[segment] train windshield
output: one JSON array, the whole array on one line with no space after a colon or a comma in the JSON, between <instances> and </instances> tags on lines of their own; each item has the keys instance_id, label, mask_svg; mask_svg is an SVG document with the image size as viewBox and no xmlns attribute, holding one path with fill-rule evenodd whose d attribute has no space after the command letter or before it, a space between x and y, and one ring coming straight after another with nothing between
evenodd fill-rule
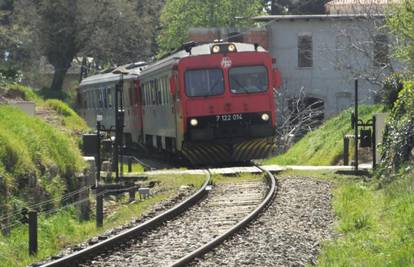
<instances>
[{"instance_id":1,"label":"train windshield","mask_svg":"<svg viewBox=\"0 0 414 267\"><path fill-rule=\"evenodd\" d=\"M267 91L268 85L268 77L266 68L263 66L245 66L241 67L237 67L231 68L229 72L230 88L231 92L236 94L239 93L251 93Z\"/></svg>"},{"instance_id":2,"label":"train windshield","mask_svg":"<svg viewBox=\"0 0 414 267\"><path fill-rule=\"evenodd\" d=\"M191 97L204 96L209 96L222 95L224 92L224 80L223 73L221 69L200 69L198 70L190 70L185 72L185 87L186 95Z\"/></svg>"}]
</instances>

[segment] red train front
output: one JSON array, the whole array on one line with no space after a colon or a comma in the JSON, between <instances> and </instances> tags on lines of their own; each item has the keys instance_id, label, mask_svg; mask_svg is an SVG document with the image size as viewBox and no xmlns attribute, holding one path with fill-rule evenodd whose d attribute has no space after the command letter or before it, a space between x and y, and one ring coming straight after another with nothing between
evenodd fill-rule
<instances>
[{"instance_id":1,"label":"red train front","mask_svg":"<svg viewBox=\"0 0 414 267\"><path fill-rule=\"evenodd\" d=\"M278 87L280 79L278 71L272 69L272 60L268 53L258 45L238 43L215 43L185 48L190 55L182 58L175 64L175 73L172 82L178 92L173 92L177 99L176 111L183 134L181 148L182 153L194 164L240 161L267 157L274 147L275 117L275 103L272 88Z\"/></svg>"}]
</instances>

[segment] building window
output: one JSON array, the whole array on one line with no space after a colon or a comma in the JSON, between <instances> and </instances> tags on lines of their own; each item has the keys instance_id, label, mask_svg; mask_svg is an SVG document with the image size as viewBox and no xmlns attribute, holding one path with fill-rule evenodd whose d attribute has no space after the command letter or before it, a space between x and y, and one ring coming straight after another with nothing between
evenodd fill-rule
<instances>
[{"instance_id":1,"label":"building window","mask_svg":"<svg viewBox=\"0 0 414 267\"><path fill-rule=\"evenodd\" d=\"M313 52L312 37L309 33L305 35L299 35L298 38L298 67L302 68L303 67L312 67L313 65Z\"/></svg>"},{"instance_id":2,"label":"building window","mask_svg":"<svg viewBox=\"0 0 414 267\"><path fill-rule=\"evenodd\" d=\"M383 67L389 64L389 60L388 53L389 55L388 46L388 39L386 35L384 34L379 34L381 35L376 35L374 38L374 60L373 62L375 67Z\"/></svg>"}]
</instances>

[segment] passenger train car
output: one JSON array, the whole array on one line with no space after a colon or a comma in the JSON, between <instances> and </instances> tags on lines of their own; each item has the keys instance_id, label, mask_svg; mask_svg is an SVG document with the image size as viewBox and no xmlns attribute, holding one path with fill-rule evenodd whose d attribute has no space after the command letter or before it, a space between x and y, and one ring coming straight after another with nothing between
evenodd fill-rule
<instances>
[{"instance_id":1,"label":"passenger train car","mask_svg":"<svg viewBox=\"0 0 414 267\"><path fill-rule=\"evenodd\" d=\"M125 127L124 129L125 135L124 139L127 144L138 143L142 129L142 105L141 96L139 90L139 86L138 75L147 64L145 61L125 65L125 69L130 73L126 75L114 74L112 72L94 75L83 79L79 87L77 95L77 111L86 121L91 128L95 128L97 115L102 115L103 120L102 124L107 130L115 126L115 86L120 83L122 77L123 83L123 102L125 113Z\"/></svg>"},{"instance_id":2,"label":"passenger train car","mask_svg":"<svg viewBox=\"0 0 414 267\"><path fill-rule=\"evenodd\" d=\"M274 134L276 121L273 89L280 85L280 73L272 67L272 58L263 48L256 44L216 42L207 44L188 43L179 51L140 70L138 74L125 76L124 91L124 104L126 102L125 131L132 141L157 150L182 154L194 164L202 164L241 161L266 157L274 147ZM79 94L81 101L85 101L80 110L80 114L84 116L91 126L95 124L94 117L97 113L101 113L113 122L113 109L109 106L108 91L119 80L119 76L112 75L109 79L105 76L90 77L81 82ZM102 103L97 100L105 97Z\"/></svg>"}]
</instances>

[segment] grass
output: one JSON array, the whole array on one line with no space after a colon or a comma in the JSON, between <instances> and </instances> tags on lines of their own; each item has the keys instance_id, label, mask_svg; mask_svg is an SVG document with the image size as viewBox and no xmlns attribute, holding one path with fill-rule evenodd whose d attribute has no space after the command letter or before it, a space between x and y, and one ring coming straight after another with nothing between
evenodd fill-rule
<instances>
[{"instance_id":1,"label":"grass","mask_svg":"<svg viewBox=\"0 0 414 267\"><path fill-rule=\"evenodd\" d=\"M84 165L79 149L73 140L58 130L39 119L27 115L18 109L8 106L0 106L0 171L3 170L3 175L7 176L14 177L14 183L11 187L18 187L27 183L27 179L31 177L37 177L40 185L49 183L57 174L61 177L72 178L75 172L80 171ZM57 173L52 174L48 171L57 167ZM72 181L66 181L69 185Z\"/></svg>"},{"instance_id":2,"label":"grass","mask_svg":"<svg viewBox=\"0 0 414 267\"><path fill-rule=\"evenodd\" d=\"M6 105L0 105L0 216L6 213L10 214L32 203L43 201L61 196L67 190L74 190L78 181L74 178L76 173L81 172L85 166L79 147L79 135L73 134L75 131L79 132L86 129L86 124L66 105L59 101L44 101L30 88L16 83L0 84L0 95L10 99L33 101L39 107L55 111L52 115L54 119L29 116L19 109ZM64 120L68 123L58 123Z\"/></svg>"},{"instance_id":3,"label":"grass","mask_svg":"<svg viewBox=\"0 0 414 267\"><path fill-rule=\"evenodd\" d=\"M157 176L150 179L160 181L159 186L163 187L162 193L154 196L144 201L121 206L113 213L105 218L103 228L97 229L93 217L90 221L80 222L77 218L77 211L73 208L63 210L52 216L47 218L42 215L39 219L39 254L31 258L28 254L27 239L27 226L21 226L14 229L8 238L0 236L0 266L25 266L31 263L39 261L51 255L56 254L68 245L75 245L112 228L127 223L134 218L138 218L155 204L172 196L181 185L186 185L191 184L198 188L204 183L204 176L184 175L170 176Z\"/></svg>"},{"instance_id":4,"label":"grass","mask_svg":"<svg viewBox=\"0 0 414 267\"><path fill-rule=\"evenodd\" d=\"M57 114L61 115L62 121L62 123L64 127L73 131L80 132L85 132L88 128L88 127L85 121L72 109L65 103L59 100L54 99L50 99L45 101L44 106L57 112Z\"/></svg>"},{"instance_id":5,"label":"grass","mask_svg":"<svg viewBox=\"0 0 414 267\"><path fill-rule=\"evenodd\" d=\"M144 172L144 166L140 165L142 164L136 163L132 163L132 173L140 173ZM128 165L127 163L123 163L123 169L124 173L128 174Z\"/></svg>"},{"instance_id":6,"label":"grass","mask_svg":"<svg viewBox=\"0 0 414 267\"><path fill-rule=\"evenodd\" d=\"M400 178L389 184L383 184L375 178L370 180L365 177L349 176L336 174L330 171L318 172L304 172L290 171L283 174L283 176L296 175L311 176L331 181L336 185L333 191L334 199L332 205L337 218L334 230L338 233L337 238L323 242L322 250L318 260L320 266L414 266L414 172L412 171L400 176Z\"/></svg>"},{"instance_id":7,"label":"grass","mask_svg":"<svg viewBox=\"0 0 414 267\"><path fill-rule=\"evenodd\" d=\"M31 88L17 83L8 83L4 84L0 84L1 88L0 87L0 91L2 95L4 94L12 96L12 95L21 97L23 100L36 102L34 103L38 104L42 104L43 102L42 98L37 95Z\"/></svg>"},{"instance_id":8,"label":"grass","mask_svg":"<svg viewBox=\"0 0 414 267\"><path fill-rule=\"evenodd\" d=\"M289 149L286 153L264 161L264 164L297 165L336 165L342 156L343 150L343 137L347 134L352 134L351 121L351 114L352 110L349 109L328 120L319 128L311 132L306 135ZM379 105L368 106L366 105L360 105L359 110L360 118L365 121L371 118L374 113L383 111L383 106ZM353 155L352 144L351 146L350 155Z\"/></svg>"}]
</instances>

